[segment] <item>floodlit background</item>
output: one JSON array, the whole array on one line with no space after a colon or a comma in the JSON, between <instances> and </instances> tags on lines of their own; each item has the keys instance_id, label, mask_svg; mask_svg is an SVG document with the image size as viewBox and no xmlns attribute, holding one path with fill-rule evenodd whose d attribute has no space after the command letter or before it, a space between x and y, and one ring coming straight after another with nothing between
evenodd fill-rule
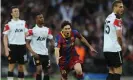
<instances>
[{"instance_id":1,"label":"floodlit background","mask_svg":"<svg viewBox=\"0 0 133 80\"><path fill-rule=\"evenodd\" d=\"M71 22L72 22L73 27L71 28L78 30L91 44L99 53L94 57L92 57L92 54L86 46L79 42L79 40L76 41L77 46L76 47L77 51L78 51L83 54L84 58L83 57L84 62L82 66L83 66L84 76L85 80L105 80L108 70L107 71L105 60L104 60L102 48L103 44L103 27L105 18L111 13L111 5L114 0L2 0L1 9L1 28L2 32L5 24L10 20L10 15L9 11L11 6L16 5L20 7L21 14L20 18L26 20L26 21L30 29L34 24L35 26L35 20L33 17L35 13L36 12L40 11L44 14L45 18L45 25L51 29L53 33L54 37L60 30L60 25L63 20L67 20ZM124 25L123 30L123 36L124 48L123 52L124 60L123 69L122 80L133 80L133 29L133 0L123 0L125 7L125 13L122 18L123 18ZM48 42L49 53L49 54L51 61L51 68L49 69L51 80L59 80L60 76L58 67L55 62L54 52L53 48L49 46L50 45ZM25 66L25 73L26 79L24 80L34 80L35 78L35 67L33 63L32 58L29 54L28 56L28 61ZM4 52L3 43L1 45L2 54L1 52L1 72L2 80L6 80L7 72L8 72L7 65L8 65L7 61L7 57L4 56ZM69 80L76 80L74 76L74 72L71 72L69 76ZM16 77L17 75L17 69L15 68L14 72ZM1 40L1 42L3 38L2 36Z\"/></svg>"}]
</instances>

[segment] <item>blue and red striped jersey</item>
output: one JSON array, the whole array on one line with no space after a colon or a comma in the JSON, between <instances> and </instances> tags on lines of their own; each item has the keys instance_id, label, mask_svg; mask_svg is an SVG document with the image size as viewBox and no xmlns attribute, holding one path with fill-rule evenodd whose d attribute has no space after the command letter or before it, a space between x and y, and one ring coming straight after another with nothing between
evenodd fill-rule
<instances>
[{"instance_id":1,"label":"blue and red striped jersey","mask_svg":"<svg viewBox=\"0 0 133 80\"><path fill-rule=\"evenodd\" d=\"M76 37L77 38L81 39L81 37L80 33L76 30L72 30L71 32L71 36L68 38L63 37L62 33L60 32L56 37L55 43L55 47L60 48L60 52L59 50L60 56L64 56L67 60L71 58L73 56L78 56L78 54L76 52L75 47L75 43L74 45L75 41Z\"/></svg>"}]
</instances>

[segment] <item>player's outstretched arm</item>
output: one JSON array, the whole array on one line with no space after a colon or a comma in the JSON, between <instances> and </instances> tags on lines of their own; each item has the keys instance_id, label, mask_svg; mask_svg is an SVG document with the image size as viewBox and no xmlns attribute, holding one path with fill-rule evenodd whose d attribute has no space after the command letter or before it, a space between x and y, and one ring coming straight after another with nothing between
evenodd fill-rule
<instances>
[{"instance_id":1,"label":"player's outstretched arm","mask_svg":"<svg viewBox=\"0 0 133 80\"><path fill-rule=\"evenodd\" d=\"M81 40L92 52L96 52L97 54L97 52L88 42L81 34Z\"/></svg>"},{"instance_id":2,"label":"player's outstretched arm","mask_svg":"<svg viewBox=\"0 0 133 80\"><path fill-rule=\"evenodd\" d=\"M5 55L8 56L9 54L10 49L8 47L8 36L5 34L3 38L3 40L5 51Z\"/></svg>"},{"instance_id":3,"label":"player's outstretched arm","mask_svg":"<svg viewBox=\"0 0 133 80\"><path fill-rule=\"evenodd\" d=\"M30 52L31 52L34 57L38 58L39 56L38 57L37 53L35 53L32 49L30 45L30 40L26 40L26 46Z\"/></svg>"}]
</instances>

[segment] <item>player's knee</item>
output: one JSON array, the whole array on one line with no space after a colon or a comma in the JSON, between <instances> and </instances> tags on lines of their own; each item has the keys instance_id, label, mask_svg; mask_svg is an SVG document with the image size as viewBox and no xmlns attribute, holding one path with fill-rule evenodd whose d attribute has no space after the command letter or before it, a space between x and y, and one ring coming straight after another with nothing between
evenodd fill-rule
<instances>
[{"instance_id":1,"label":"player's knee","mask_svg":"<svg viewBox=\"0 0 133 80\"><path fill-rule=\"evenodd\" d=\"M8 67L8 71L13 72L14 68L14 65L16 64L9 64Z\"/></svg>"},{"instance_id":2,"label":"player's knee","mask_svg":"<svg viewBox=\"0 0 133 80\"><path fill-rule=\"evenodd\" d=\"M78 68L75 70L77 74L82 74L82 69L80 68Z\"/></svg>"},{"instance_id":3,"label":"player's knee","mask_svg":"<svg viewBox=\"0 0 133 80\"><path fill-rule=\"evenodd\" d=\"M20 72L24 72L24 65L18 65L18 71Z\"/></svg>"},{"instance_id":4,"label":"player's knee","mask_svg":"<svg viewBox=\"0 0 133 80\"><path fill-rule=\"evenodd\" d=\"M82 74L82 69L80 64L76 64L78 65L75 65L75 70L77 74Z\"/></svg>"},{"instance_id":5,"label":"player's knee","mask_svg":"<svg viewBox=\"0 0 133 80\"><path fill-rule=\"evenodd\" d=\"M112 67L109 68L109 73L114 74L114 71Z\"/></svg>"},{"instance_id":6,"label":"player's knee","mask_svg":"<svg viewBox=\"0 0 133 80\"><path fill-rule=\"evenodd\" d=\"M24 72L19 72L18 74L18 78L24 78Z\"/></svg>"},{"instance_id":7,"label":"player's knee","mask_svg":"<svg viewBox=\"0 0 133 80\"><path fill-rule=\"evenodd\" d=\"M122 74L122 66L114 68L114 72L117 74Z\"/></svg>"}]
</instances>

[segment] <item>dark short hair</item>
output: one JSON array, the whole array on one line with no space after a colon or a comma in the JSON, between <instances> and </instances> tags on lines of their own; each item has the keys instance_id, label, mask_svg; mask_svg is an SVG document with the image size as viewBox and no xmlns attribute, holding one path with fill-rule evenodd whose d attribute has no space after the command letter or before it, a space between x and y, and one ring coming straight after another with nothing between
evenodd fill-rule
<instances>
[{"instance_id":1,"label":"dark short hair","mask_svg":"<svg viewBox=\"0 0 133 80\"><path fill-rule=\"evenodd\" d=\"M124 3L120 0L115 0L112 4L112 9L116 6L118 5L116 4L122 3Z\"/></svg>"},{"instance_id":2,"label":"dark short hair","mask_svg":"<svg viewBox=\"0 0 133 80\"><path fill-rule=\"evenodd\" d=\"M70 25L71 28L72 26L72 24L68 21L63 21L61 25L61 29L63 29L66 25Z\"/></svg>"},{"instance_id":3,"label":"dark short hair","mask_svg":"<svg viewBox=\"0 0 133 80\"><path fill-rule=\"evenodd\" d=\"M35 12L34 14L34 18L38 17L36 16L43 14L40 12Z\"/></svg>"},{"instance_id":4,"label":"dark short hair","mask_svg":"<svg viewBox=\"0 0 133 80\"><path fill-rule=\"evenodd\" d=\"M11 6L10 11L11 14L13 12L11 11L15 8L19 8L18 9L20 8L17 6Z\"/></svg>"}]
</instances>

